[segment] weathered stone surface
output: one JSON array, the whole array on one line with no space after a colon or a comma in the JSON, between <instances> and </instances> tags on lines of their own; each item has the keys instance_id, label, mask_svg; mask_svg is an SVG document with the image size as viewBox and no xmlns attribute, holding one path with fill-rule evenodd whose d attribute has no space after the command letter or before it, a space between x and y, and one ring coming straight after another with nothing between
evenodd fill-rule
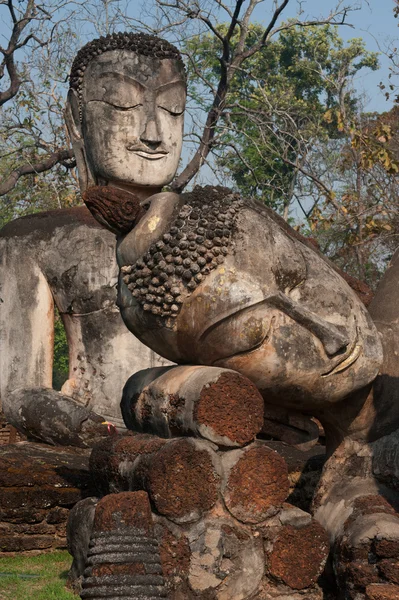
<instances>
[{"instance_id":1,"label":"weathered stone surface","mask_svg":"<svg viewBox=\"0 0 399 600\"><path fill-rule=\"evenodd\" d=\"M81 582L86 563L95 512L95 508L98 501L97 497L90 497L82 500L75 505L70 511L67 524L67 544L68 550L73 558L73 561L68 576L68 584L71 589L77 593L81 591Z\"/></svg>"},{"instance_id":2,"label":"weathered stone surface","mask_svg":"<svg viewBox=\"0 0 399 600\"><path fill-rule=\"evenodd\" d=\"M0 536L0 552L16 552L36 550L44 550L56 547L55 542L55 536L51 535L46 536L42 535L26 536L14 535L16 536Z\"/></svg>"},{"instance_id":3,"label":"weathered stone surface","mask_svg":"<svg viewBox=\"0 0 399 600\"><path fill-rule=\"evenodd\" d=\"M174 526L165 519L158 516L155 522L155 535L159 542L159 548L163 571L168 587L172 590L179 586L176 585L186 580L189 572L191 552L188 537L176 526Z\"/></svg>"},{"instance_id":4,"label":"weathered stone surface","mask_svg":"<svg viewBox=\"0 0 399 600\"><path fill-rule=\"evenodd\" d=\"M85 191L83 195L83 199L86 205L96 220L102 225L114 233L126 233L131 230L145 212L140 205L139 198L135 195L122 190L107 186L92 186Z\"/></svg>"},{"instance_id":5,"label":"weathered stone surface","mask_svg":"<svg viewBox=\"0 0 399 600\"><path fill-rule=\"evenodd\" d=\"M152 532L153 526L150 506L146 492L142 491L136 492L125 492L117 494L111 494L106 496L96 504L93 526L93 533L119 530L130 527L135 527L148 534Z\"/></svg>"},{"instance_id":6,"label":"weathered stone surface","mask_svg":"<svg viewBox=\"0 0 399 600\"><path fill-rule=\"evenodd\" d=\"M378 565L378 569L381 575L387 580L395 584L399 585L399 560L382 559L384 560L379 561ZM398 554L395 558L399 558Z\"/></svg>"},{"instance_id":7,"label":"weathered stone surface","mask_svg":"<svg viewBox=\"0 0 399 600\"><path fill-rule=\"evenodd\" d=\"M10 392L20 388L52 388L54 302L59 312L66 330L70 352L69 359L69 378L63 387L62 393L118 426L124 428L119 406L123 385L132 372L150 365L168 363L143 345L126 330L115 304L116 296L115 284L118 272L115 257L115 239L113 234L104 230L91 216L86 207L75 207L26 216L7 224L0 232L0 285L2 302L0 316L0 329L2 333L2 351L0 355L0 394L7 419L16 427L20 427L19 415L14 413ZM66 432L61 428L60 436Z\"/></svg>"},{"instance_id":8,"label":"weathered stone surface","mask_svg":"<svg viewBox=\"0 0 399 600\"><path fill-rule=\"evenodd\" d=\"M143 492L125 492L118 494L110 494L99 501L96 507L92 532L82 582L81 598L112 598L116 597L137 598L165 598L166 595L157 541L153 536L152 516L147 494Z\"/></svg>"},{"instance_id":9,"label":"weathered stone surface","mask_svg":"<svg viewBox=\"0 0 399 600\"><path fill-rule=\"evenodd\" d=\"M397 564L399 547L397 541L399 534L398 519L392 504L385 498L376 494L369 494L352 498L350 514L344 524L342 532L335 542L333 559L338 588L342 594L347 594L348 598L357 598L356 594L364 594L366 589L372 584L395 583L399 582ZM388 558L383 558L383 554L392 555ZM361 492L361 484L356 487Z\"/></svg>"},{"instance_id":10,"label":"weathered stone surface","mask_svg":"<svg viewBox=\"0 0 399 600\"><path fill-rule=\"evenodd\" d=\"M257 590L264 573L264 556L261 537L253 536L251 531L239 524L233 519L225 517L204 519L189 528L185 534L188 538L191 552L188 580L191 590L198 599L205 600L212 598L216 600L242 600L250 597Z\"/></svg>"},{"instance_id":11,"label":"weathered stone surface","mask_svg":"<svg viewBox=\"0 0 399 600\"><path fill-rule=\"evenodd\" d=\"M368 586L366 590L366 600L397 600L399 597L399 586L387 584L373 584Z\"/></svg>"},{"instance_id":12,"label":"weathered stone surface","mask_svg":"<svg viewBox=\"0 0 399 600\"><path fill-rule=\"evenodd\" d=\"M87 448L92 446L103 438L109 435L106 426L103 425L104 417L94 413L71 398L52 389L40 388L19 389L9 394L9 405L8 416L11 421L19 424L19 428L30 440L43 441L49 444Z\"/></svg>"},{"instance_id":13,"label":"weathered stone surface","mask_svg":"<svg viewBox=\"0 0 399 600\"><path fill-rule=\"evenodd\" d=\"M225 372L221 374L216 382L203 388L194 410L194 417L200 427L201 431L213 431L218 436L240 446L253 440L260 429L262 421L264 407L262 398L254 384L238 373ZM216 438L210 440L216 442Z\"/></svg>"},{"instance_id":14,"label":"weathered stone surface","mask_svg":"<svg viewBox=\"0 0 399 600\"><path fill-rule=\"evenodd\" d=\"M364 307L350 289L320 256L295 240L265 208L250 201L233 208L235 226L231 240L224 235L229 242L221 264L201 274L203 278L191 288L180 286L185 267L171 277L171 286L179 289L179 302L176 306L176 317L169 321L157 312L151 313L135 300L122 276L120 282L119 306L127 326L149 345L172 360L182 363L206 364L233 369L246 376L268 395L269 402L291 408L311 411L339 400L355 389L361 388L374 379L382 360L382 354L376 331ZM180 208L181 218L171 211L170 222L164 221L168 243L155 234L145 253L132 263L119 256L120 268L131 268L135 273L138 261L155 263L156 243L163 243L160 260L166 263L165 248L173 240L180 249L179 232L183 235L182 242L191 245L188 236L194 236L195 249L188 249L187 270L197 270L192 253L199 256L196 221L189 232L190 213L195 211L196 199L206 197L206 205L217 224L220 214L218 207L223 198L229 198L233 204L238 199L230 191L210 188L192 192ZM269 260L267 269L259 269L259 256L253 248L262 248L265 257L274 257L275 265ZM132 245L140 243L138 233L134 228L126 237ZM168 334L154 335L155 328L163 324ZM292 297L284 291L288 288L296 290ZM357 331L352 321L356 311ZM219 214L212 215L212 203ZM150 220L148 213L139 223ZM320 347L325 347L325 355L321 356ZM233 253L229 247L230 243L235 244ZM215 236L208 239L212 247Z\"/></svg>"},{"instance_id":15,"label":"weathered stone surface","mask_svg":"<svg viewBox=\"0 0 399 600\"><path fill-rule=\"evenodd\" d=\"M142 459L136 474L137 480L141 479L143 487L148 493L151 501L158 513L178 523L193 522L204 516L214 505L218 497L219 477L217 470L217 458L211 444L188 438L171 441L165 445L150 459Z\"/></svg>"},{"instance_id":16,"label":"weathered stone surface","mask_svg":"<svg viewBox=\"0 0 399 600\"><path fill-rule=\"evenodd\" d=\"M289 502L294 505L305 511L310 511L312 501L320 479L325 460L325 447L320 445L315 446L311 449L306 451L301 450L277 441L267 441L266 445L275 451L283 457L287 464L290 489Z\"/></svg>"},{"instance_id":17,"label":"weathered stone surface","mask_svg":"<svg viewBox=\"0 0 399 600\"><path fill-rule=\"evenodd\" d=\"M263 444L256 443L242 450L235 450L224 454L222 461L224 474L222 492L226 506L233 516L241 521L249 523L258 523L276 513L288 496L289 486L287 467L284 459L275 452Z\"/></svg>"},{"instance_id":18,"label":"weathered stone surface","mask_svg":"<svg viewBox=\"0 0 399 600\"><path fill-rule=\"evenodd\" d=\"M35 443L21 442L16 444L0 447L0 458L2 465L0 476L0 552L11 552L66 547L66 536L65 527L70 509L80 500L91 493L91 483L88 467L88 452L69 448L61 449Z\"/></svg>"},{"instance_id":19,"label":"weathered stone surface","mask_svg":"<svg viewBox=\"0 0 399 600\"><path fill-rule=\"evenodd\" d=\"M357 590L364 591L367 586L373 583L379 583L380 581L379 572L375 564L370 564L366 561L356 560L347 565L343 576L342 583L346 587L353 587Z\"/></svg>"},{"instance_id":20,"label":"weathered stone surface","mask_svg":"<svg viewBox=\"0 0 399 600\"><path fill-rule=\"evenodd\" d=\"M137 458L144 455L149 455L159 450L167 441L147 434L136 434L118 435L112 436L102 441L94 447L90 457L90 468L96 488L99 494L117 493L131 489L133 485L134 473L137 466Z\"/></svg>"},{"instance_id":21,"label":"weathered stone surface","mask_svg":"<svg viewBox=\"0 0 399 600\"><path fill-rule=\"evenodd\" d=\"M263 399L253 383L238 373L214 367L194 366L182 366L166 369L151 369L133 375L125 386L121 406L125 421L129 428L159 435L163 437L171 437L191 435L207 439L221 446L241 446L253 440L261 428L263 421Z\"/></svg>"},{"instance_id":22,"label":"weathered stone surface","mask_svg":"<svg viewBox=\"0 0 399 600\"><path fill-rule=\"evenodd\" d=\"M287 410L281 407L267 404L267 393L264 394L266 403L264 411L264 422L262 428L261 437L267 439L280 440L303 451L309 450L316 445L319 439L319 426L308 416L303 415L297 411Z\"/></svg>"},{"instance_id":23,"label":"weathered stone surface","mask_svg":"<svg viewBox=\"0 0 399 600\"><path fill-rule=\"evenodd\" d=\"M314 584L323 570L329 551L329 544L327 532L314 520L310 525L298 529L290 525L282 527L274 541L272 549L267 558L267 563L269 574L294 589L304 589Z\"/></svg>"},{"instance_id":24,"label":"weathered stone surface","mask_svg":"<svg viewBox=\"0 0 399 600\"><path fill-rule=\"evenodd\" d=\"M312 515L309 513L304 511L299 508L288 503L284 503L280 512L278 516L279 520L282 525L291 525L298 529L306 526L311 524L312 520Z\"/></svg>"},{"instance_id":25,"label":"weathered stone surface","mask_svg":"<svg viewBox=\"0 0 399 600\"><path fill-rule=\"evenodd\" d=\"M376 555L383 558L399 558L399 539L383 539L385 538L379 539L377 537L373 544L373 549Z\"/></svg>"}]
</instances>

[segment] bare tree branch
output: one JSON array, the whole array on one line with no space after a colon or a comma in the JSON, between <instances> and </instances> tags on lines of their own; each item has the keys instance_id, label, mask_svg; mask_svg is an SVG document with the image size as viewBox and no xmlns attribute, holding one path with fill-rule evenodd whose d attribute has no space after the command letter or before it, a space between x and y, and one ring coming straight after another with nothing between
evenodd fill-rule
<instances>
[{"instance_id":1,"label":"bare tree branch","mask_svg":"<svg viewBox=\"0 0 399 600\"><path fill-rule=\"evenodd\" d=\"M15 186L20 178L26 175L33 174L38 174L52 169L56 164L60 163L67 168L72 168L75 166L75 162L68 163L74 156L72 150L61 149L61 150L54 152L43 160L34 164L26 164L16 169L8 176L6 180L0 183L0 197L11 191Z\"/></svg>"}]
</instances>

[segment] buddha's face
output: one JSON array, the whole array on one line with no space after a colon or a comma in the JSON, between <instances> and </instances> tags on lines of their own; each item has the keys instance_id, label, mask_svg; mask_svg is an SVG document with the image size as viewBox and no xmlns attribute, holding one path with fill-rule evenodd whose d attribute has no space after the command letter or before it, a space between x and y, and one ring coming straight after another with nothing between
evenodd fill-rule
<instances>
[{"instance_id":1,"label":"buddha's face","mask_svg":"<svg viewBox=\"0 0 399 600\"><path fill-rule=\"evenodd\" d=\"M102 181L127 184L133 187L161 187L171 181L177 169L181 152L186 92L185 77L179 62L172 59L161 60L124 50L113 50L104 53L90 62L84 74L82 88L82 130L87 163L97 183Z\"/></svg>"}]
</instances>

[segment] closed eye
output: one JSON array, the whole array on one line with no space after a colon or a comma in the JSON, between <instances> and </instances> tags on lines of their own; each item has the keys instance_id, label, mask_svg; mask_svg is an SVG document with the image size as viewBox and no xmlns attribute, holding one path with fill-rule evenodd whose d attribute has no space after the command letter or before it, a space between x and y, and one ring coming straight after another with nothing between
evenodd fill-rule
<instances>
[{"instance_id":1,"label":"closed eye","mask_svg":"<svg viewBox=\"0 0 399 600\"><path fill-rule=\"evenodd\" d=\"M120 111L127 111L140 107L144 106L143 105L139 103L131 106L119 106L113 103L109 102L105 100L92 100L87 103L98 102L111 106L117 110Z\"/></svg>"},{"instance_id":2,"label":"closed eye","mask_svg":"<svg viewBox=\"0 0 399 600\"><path fill-rule=\"evenodd\" d=\"M126 107L119 106L112 104L110 105L120 111L127 111L140 107L144 106L141 104L137 104L132 106Z\"/></svg>"},{"instance_id":3,"label":"closed eye","mask_svg":"<svg viewBox=\"0 0 399 600\"><path fill-rule=\"evenodd\" d=\"M175 117L182 115L184 112L184 110L178 111L169 109L163 106L159 105L158 104L158 108L160 108L171 115Z\"/></svg>"}]
</instances>

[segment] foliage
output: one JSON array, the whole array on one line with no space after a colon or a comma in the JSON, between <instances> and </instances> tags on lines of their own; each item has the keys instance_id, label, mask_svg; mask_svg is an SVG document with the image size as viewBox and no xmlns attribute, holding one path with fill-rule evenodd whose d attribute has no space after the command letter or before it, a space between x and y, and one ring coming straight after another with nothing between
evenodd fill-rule
<instances>
[{"instance_id":1,"label":"foliage","mask_svg":"<svg viewBox=\"0 0 399 600\"><path fill-rule=\"evenodd\" d=\"M277 210L282 210L290 204L298 172L298 166L303 165L314 142L342 136L336 79L350 79L363 67L377 69L377 54L366 51L363 41L357 39L351 40L345 46L335 26L303 27L295 26L283 30L278 37L248 59L232 80L223 115L223 123L218 128L217 144L219 148L217 166L226 169L243 195L256 195ZM214 87L221 69L216 60L216 39L207 33L188 41L185 48L190 57L191 96L206 110L207 106L203 91L203 79ZM353 91L345 95L346 112L355 113L358 102ZM247 43L249 47L259 35L261 25L251 25ZM237 35L232 42L233 48L237 41Z\"/></svg>"},{"instance_id":2,"label":"foliage","mask_svg":"<svg viewBox=\"0 0 399 600\"><path fill-rule=\"evenodd\" d=\"M331 141L316 146L317 157L314 162L316 182L323 180L324 189L320 190L320 185L311 182L295 192L303 197L313 198L313 203L309 210L306 230L318 239L322 250L344 269L375 287L389 260L398 244L399 234L398 198L399 194L399 116L396 108L388 113L380 115L361 113L349 123L345 123L346 134L341 140Z\"/></svg>"},{"instance_id":3,"label":"foliage","mask_svg":"<svg viewBox=\"0 0 399 600\"><path fill-rule=\"evenodd\" d=\"M54 323L54 347L53 370L53 389L60 390L64 382L68 379L69 365L68 343L64 326L61 318L57 310L55 308Z\"/></svg>"},{"instance_id":4,"label":"foliage","mask_svg":"<svg viewBox=\"0 0 399 600\"><path fill-rule=\"evenodd\" d=\"M191 140L195 140L195 150L191 160L172 184L172 189L179 192L195 177L211 151L216 175L233 182L244 195L256 195L288 218L297 219L301 212L304 220L303 228L318 238L323 249L354 274L374 280L374 273L379 272L397 239L397 211L394 199L397 195L398 137L395 119L363 114L361 100L353 90L353 79L362 68L377 69L377 55L367 51L361 38L343 42L334 24L344 24L350 8L338 3L325 18L306 20L300 10L297 18L283 23L281 19L289 0L270 3L269 23L251 24L254 10L263 0L217 2L213 0L150 0L146 9L155 8L156 32L182 45L188 61L190 82ZM33 0L20 0L17 7L9 0L0 7L11 21L10 52L4 53L0 80L6 81L6 95L0 91L0 101L7 101L7 110L0 113L0 224L19 215L44 209L69 206L80 201L62 114L68 71L77 48L89 37L129 27L126 0L77 0L73 3L62 0L48 0L42 5ZM141 30L151 31L149 15L138 25ZM28 15L22 31L21 14ZM3 62L8 55L12 56L10 65Z\"/></svg>"},{"instance_id":5,"label":"foliage","mask_svg":"<svg viewBox=\"0 0 399 600\"><path fill-rule=\"evenodd\" d=\"M71 563L71 556L65 551L59 551L35 556L20 556L1 558L1 587L0 596L1 600L51 600L76 600L76 596L65 588L67 573ZM25 578L32 574L34 578ZM6 572L10 576L3 576Z\"/></svg>"}]
</instances>

